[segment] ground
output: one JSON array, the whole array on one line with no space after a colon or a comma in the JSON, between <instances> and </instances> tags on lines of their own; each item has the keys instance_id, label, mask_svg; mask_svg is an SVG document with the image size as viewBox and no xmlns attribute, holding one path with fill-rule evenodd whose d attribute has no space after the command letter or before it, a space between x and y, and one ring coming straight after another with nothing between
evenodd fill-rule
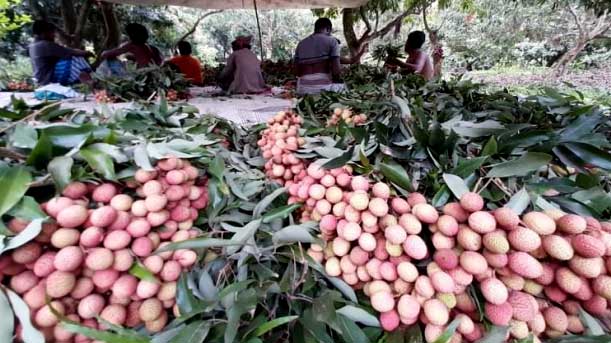
<instances>
[{"instance_id":1,"label":"ground","mask_svg":"<svg viewBox=\"0 0 611 343\"><path fill-rule=\"evenodd\" d=\"M520 68L516 67L503 69L484 71L475 71L466 74L468 77L481 82L497 86L518 88L522 87L545 86L553 86L562 89L573 88L598 93L611 92L611 65L603 67L593 68L586 70L572 69L565 75L559 78L550 77L552 70L547 68Z\"/></svg>"}]
</instances>

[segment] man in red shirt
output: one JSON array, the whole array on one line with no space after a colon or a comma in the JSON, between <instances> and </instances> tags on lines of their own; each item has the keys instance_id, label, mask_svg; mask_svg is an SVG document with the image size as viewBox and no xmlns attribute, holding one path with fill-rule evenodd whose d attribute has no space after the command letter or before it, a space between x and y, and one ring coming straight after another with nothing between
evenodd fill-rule
<instances>
[{"instance_id":1,"label":"man in red shirt","mask_svg":"<svg viewBox=\"0 0 611 343\"><path fill-rule=\"evenodd\" d=\"M180 72L184 75L185 79L189 80L195 85L203 85L202 71L200 62L195 58L191 56L192 52L192 48L189 42L184 41L180 41L177 46L180 55L174 57L166 62L177 67Z\"/></svg>"}]
</instances>

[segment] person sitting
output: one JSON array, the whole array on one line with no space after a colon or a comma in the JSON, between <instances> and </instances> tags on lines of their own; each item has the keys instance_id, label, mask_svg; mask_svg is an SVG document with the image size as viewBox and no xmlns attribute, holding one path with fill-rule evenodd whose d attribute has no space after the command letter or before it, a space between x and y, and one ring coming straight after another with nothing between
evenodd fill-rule
<instances>
[{"instance_id":1,"label":"person sitting","mask_svg":"<svg viewBox=\"0 0 611 343\"><path fill-rule=\"evenodd\" d=\"M38 20L33 23L32 29L35 40L29 46L29 55L32 63L34 76L37 84L42 85L53 83L59 83L63 85L69 85L81 82L91 82L90 74L92 70L85 58L94 56L93 54L84 50L68 48L55 43L55 39L57 28L51 23L42 20Z\"/></svg>"},{"instance_id":2,"label":"person sitting","mask_svg":"<svg viewBox=\"0 0 611 343\"><path fill-rule=\"evenodd\" d=\"M331 36L332 28L332 22L327 18L320 18L315 23L315 28L314 33L303 40L298 45L295 54L294 61L296 73L298 78L297 83L297 93L301 95L308 94L317 94L324 90L329 91L340 91L345 89L345 85L341 82L341 65L358 63L363 55L367 50L367 45L363 46L355 56L345 57L340 56L340 40Z\"/></svg>"},{"instance_id":3,"label":"person sitting","mask_svg":"<svg viewBox=\"0 0 611 343\"><path fill-rule=\"evenodd\" d=\"M413 31L408 36L405 46L405 51L408 55L406 62L399 61L398 59L393 59L391 63L412 73L422 76L425 80L429 80L433 78L434 72L431 61L428 55L424 52L421 49L426 39L425 33L421 31Z\"/></svg>"},{"instance_id":4,"label":"person sitting","mask_svg":"<svg viewBox=\"0 0 611 343\"><path fill-rule=\"evenodd\" d=\"M296 66L297 82L297 94L314 94L319 93L323 90L332 90L333 83L340 83L341 62L340 57L339 41L331 35L332 29L332 22L327 18L320 18L315 23L314 33L301 41L299 43L296 49L294 60Z\"/></svg>"},{"instance_id":5,"label":"person sitting","mask_svg":"<svg viewBox=\"0 0 611 343\"><path fill-rule=\"evenodd\" d=\"M171 65L176 66L180 73L184 75L185 79L189 80L195 85L203 85L202 73L202 69L199 60L192 56L192 49L191 44L185 41L180 41L177 45L179 55L176 56L168 60L167 63Z\"/></svg>"},{"instance_id":6,"label":"person sitting","mask_svg":"<svg viewBox=\"0 0 611 343\"><path fill-rule=\"evenodd\" d=\"M219 78L222 88L230 93L237 94L254 94L266 92L269 88L264 81L261 70L261 62L251 50L251 46L252 36L238 36L232 45L233 51L229 57L226 65Z\"/></svg>"},{"instance_id":7,"label":"person sitting","mask_svg":"<svg viewBox=\"0 0 611 343\"><path fill-rule=\"evenodd\" d=\"M129 40L117 48L104 51L101 55L101 60L113 60L123 55L136 64L138 68L146 67L152 64L155 65L161 65L163 58L159 49L154 46L147 43L149 36L148 30L143 25L135 23L131 23L126 26L125 30Z\"/></svg>"}]
</instances>

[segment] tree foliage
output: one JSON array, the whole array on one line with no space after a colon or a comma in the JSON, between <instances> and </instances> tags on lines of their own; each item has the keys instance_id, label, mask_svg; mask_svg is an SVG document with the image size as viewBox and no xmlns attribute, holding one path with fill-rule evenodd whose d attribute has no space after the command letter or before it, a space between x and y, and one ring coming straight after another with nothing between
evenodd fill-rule
<instances>
[{"instance_id":1,"label":"tree foliage","mask_svg":"<svg viewBox=\"0 0 611 343\"><path fill-rule=\"evenodd\" d=\"M30 21L30 16L26 14L20 12L17 7L22 0L0 0L0 39L4 38L8 32L15 30L19 28L26 23Z\"/></svg>"}]
</instances>

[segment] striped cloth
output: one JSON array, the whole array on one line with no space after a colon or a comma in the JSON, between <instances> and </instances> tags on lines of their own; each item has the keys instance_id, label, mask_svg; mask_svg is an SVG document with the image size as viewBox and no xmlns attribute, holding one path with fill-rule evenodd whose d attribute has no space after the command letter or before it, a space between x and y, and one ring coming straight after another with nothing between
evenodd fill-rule
<instances>
[{"instance_id":1,"label":"striped cloth","mask_svg":"<svg viewBox=\"0 0 611 343\"><path fill-rule=\"evenodd\" d=\"M298 95L318 94L324 91L337 92L341 92L346 90L345 84L332 83L332 78L330 74L320 73L316 73L314 74L304 75L298 78L297 83L296 91Z\"/></svg>"},{"instance_id":2,"label":"striped cloth","mask_svg":"<svg viewBox=\"0 0 611 343\"><path fill-rule=\"evenodd\" d=\"M55 83L59 83L63 85L71 85L79 82L81 73L90 73L92 70L86 60L82 57L72 57L70 58L62 59L57 62L54 69L54 72L52 81Z\"/></svg>"}]
</instances>

